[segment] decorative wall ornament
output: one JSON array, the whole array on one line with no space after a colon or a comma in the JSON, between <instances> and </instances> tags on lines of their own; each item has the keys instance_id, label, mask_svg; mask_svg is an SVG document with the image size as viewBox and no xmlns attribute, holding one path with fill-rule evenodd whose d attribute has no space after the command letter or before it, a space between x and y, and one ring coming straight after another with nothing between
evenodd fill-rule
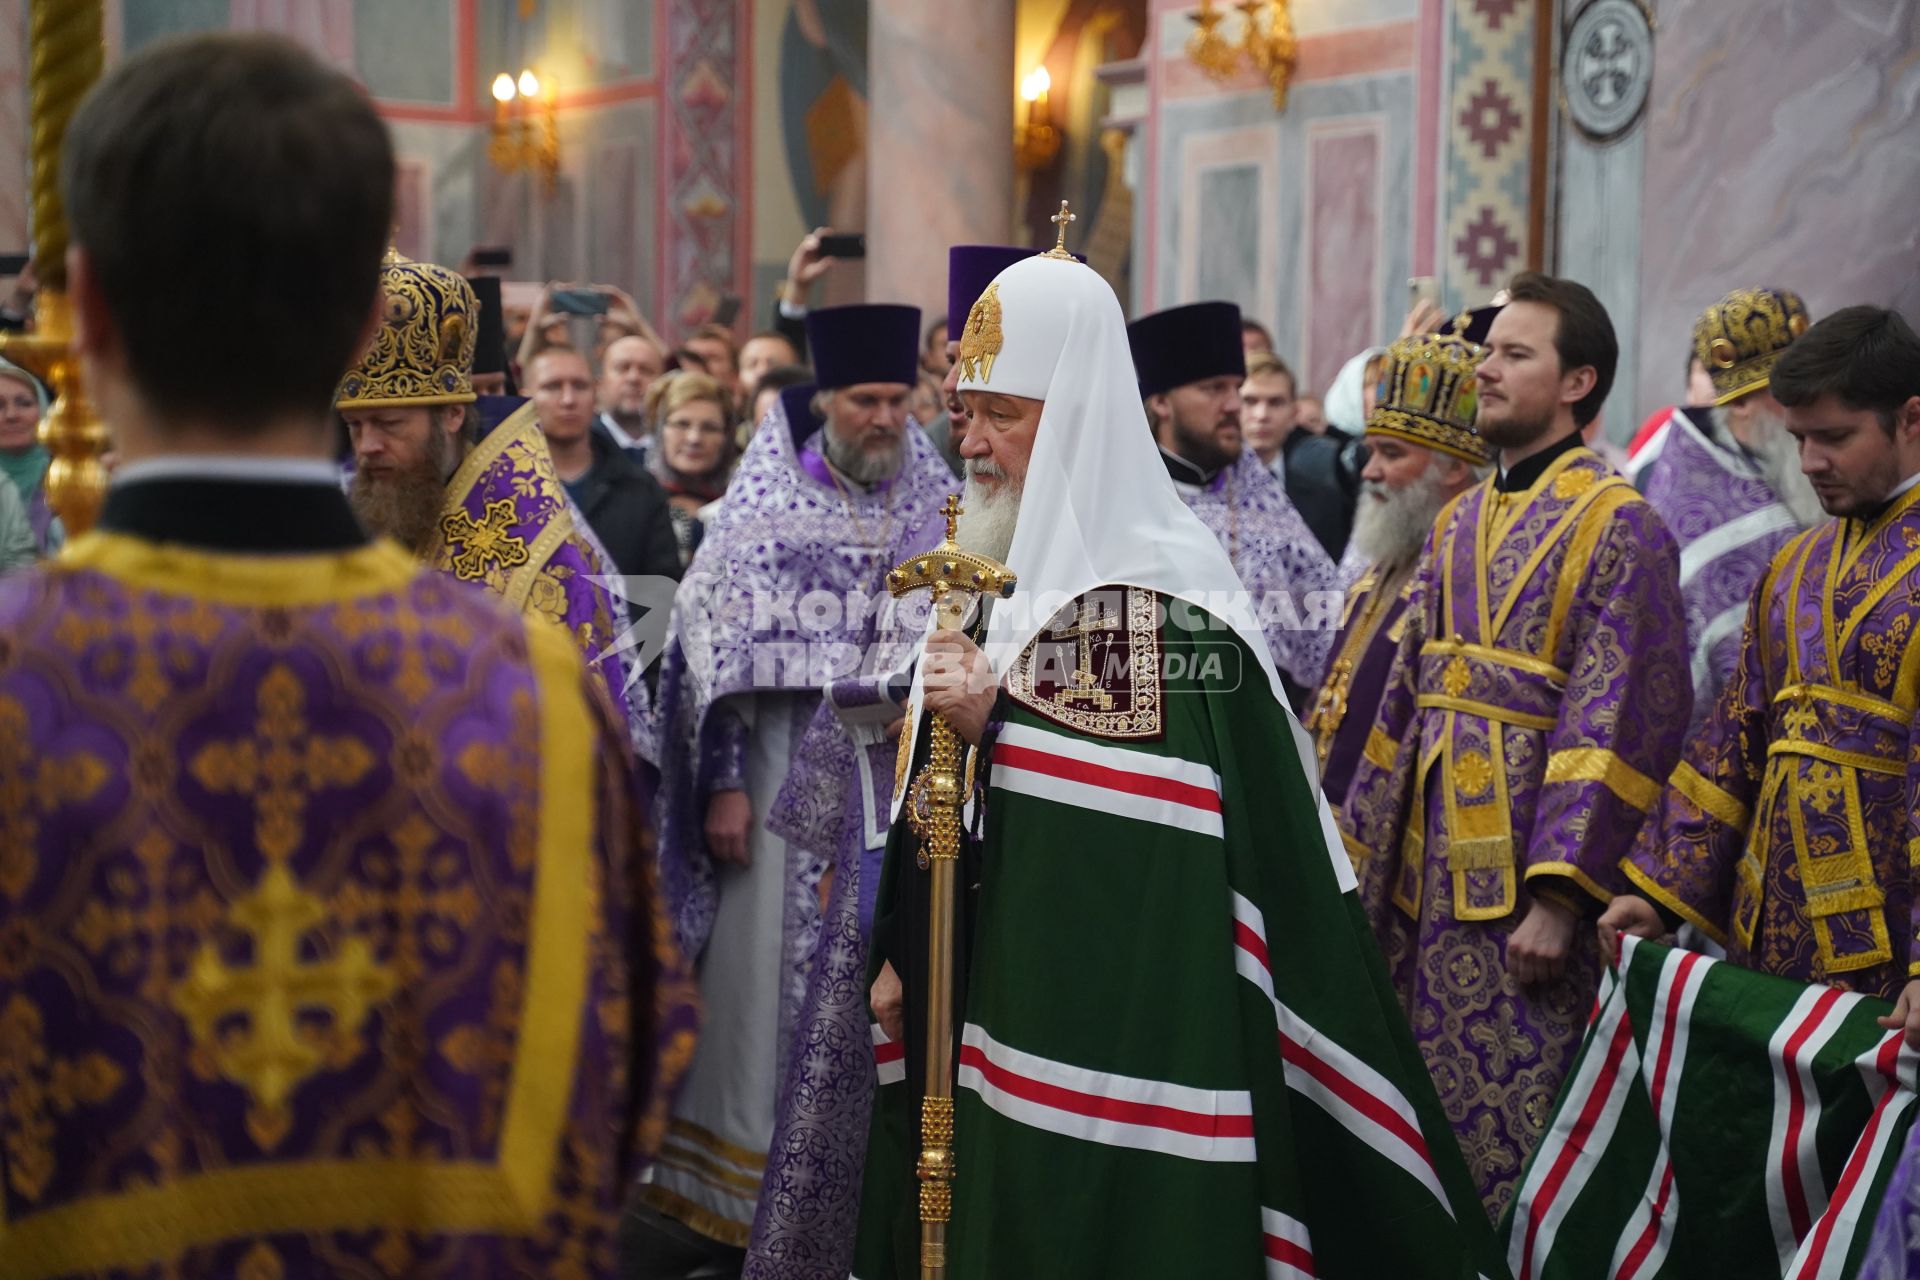
<instances>
[{"instance_id":1,"label":"decorative wall ornament","mask_svg":"<svg viewBox=\"0 0 1920 1280\"><path fill-rule=\"evenodd\" d=\"M1560 94L1568 117L1584 136L1597 143L1612 141L1630 130L1645 108L1653 79L1653 28L1651 16L1640 0L1593 0L1577 16L1568 29L1560 61Z\"/></svg>"},{"instance_id":2,"label":"decorative wall ornament","mask_svg":"<svg viewBox=\"0 0 1920 1280\"><path fill-rule=\"evenodd\" d=\"M1239 68L1243 59L1269 82L1276 111L1285 109L1291 80L1298 63L1298 43L1291 20L1291 0L1241 0L1235 6L1243 17L1241 37L1236 44L1218 29L1227 14L1214 6L1214 0L1201 0L1199 11L1189 16L1197 26L1187 45L1188 56L1206 75L1217 80L1229 79Z\"/></svg>"}]
</instances>

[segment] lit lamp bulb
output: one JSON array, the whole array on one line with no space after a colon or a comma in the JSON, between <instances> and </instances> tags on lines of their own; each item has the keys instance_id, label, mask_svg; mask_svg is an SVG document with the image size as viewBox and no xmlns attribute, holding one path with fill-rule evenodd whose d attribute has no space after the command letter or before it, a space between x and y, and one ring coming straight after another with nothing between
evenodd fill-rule
<instances>
[{"instance_id":1,"label":"lit lamp bulb","mask_svg":"<svg viewBox=\"0 0 1920 1280\"><path fill-rule=\"evenodd\" d=\"M1022 99L1029 103L1044 102L1050 90L1050 75L1046 67L1042 65L1037 67L1023 79L1021 87Z\"/></svg>"},{"instance_id":2,"label":"lit lamp bulb","mask_svg":"<svg viewBox=\"0 0 1920 1280\"><path fill-rule=\"evenodd\" d=\"M510 102L516 95L516 86L512 76L503 72L496 76L492 84L492 95L497 102L504 104Z\"/></svg>"},{"instance_id":3,"label":"lit lamp bulb","mask_svg":"<svg viewBox=\"0 0 1920 1280\"><path fill-rule=\"evenodd\" d=\"M540 89L540 82L530 69L524 69L519 76L518 89L521 96L531 99L538 96Z\"/></svg>"}]
</instances>

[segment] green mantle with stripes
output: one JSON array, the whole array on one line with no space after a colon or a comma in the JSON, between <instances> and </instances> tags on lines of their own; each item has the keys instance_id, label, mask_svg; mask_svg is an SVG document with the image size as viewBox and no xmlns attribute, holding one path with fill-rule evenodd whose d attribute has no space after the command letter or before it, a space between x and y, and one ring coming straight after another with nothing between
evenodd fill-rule
<instances>
[{"instance_id":1,"label":"green mantle with stripes","mask_svg":"<svg viewBox=\"0 0 1920 1280\"><path fill-rule=\"evenodd\" d=\"M1354 892L1342 892L1288 716L1234 631L1178 606L1153 621L1152 593L1123 587L1124 615L1089 642L1084 630L1043 630L1035 646L1061 641L1103 672L1104 704L1083 686L1025 677L1033 649L1006 679L975 783L979 840L964 859L954 1197L946 1273L957 1280L1253 1280L1265 1277L1501 1277L1500 1253L1396 1001ZM879 1081L863 1188L856 1280L908 1280L919 1275L916 1180L925 897L915 838L903 820L889 837L872 965L891 959L906 984L908 1045L895 1045L873 1028Z\"/></svg>"}]
</instances>

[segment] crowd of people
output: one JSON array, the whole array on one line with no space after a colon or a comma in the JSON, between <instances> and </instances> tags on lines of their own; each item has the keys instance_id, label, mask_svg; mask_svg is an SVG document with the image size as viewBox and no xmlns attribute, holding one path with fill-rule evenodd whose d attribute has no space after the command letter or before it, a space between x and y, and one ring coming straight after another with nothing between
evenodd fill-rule
<instances>
[{"instance_id":1,"label":"crowd of people","mask_svg":"<svg viewBox=\"0 0 1920 1280\"><path fill-rule=\"evenodd\" d=\"M1057 247L952 246L946 315L885 303L815 308L826 228L801 241L765 332L705 325L670 343L618 289L557 283L512 315L497 278L395 253L389 134L352 82L278 40L216 35L155 46L115 68L71 121L62 184L74 239L57 286L77 314L78 357L111 436L113 480L96 528L63 530L47 493L46 390L29 369L0 360L0 1274L478 1275L823 1280L918 1276L931 1259L955 1277L1524 1276L1568 1166L1528 1176L1556 1113L1635 1106L1575 1069L1590 1019L1628 955L1663 939L1745 975L1868 999L1892 1085L1920 1049L1920 898L1914 887L1920 633L1920 338L1897 312L1854 305L1820 318L1775 282L1733 280L1689 335L1689 394L1618 450L1596 437L1619 357L1611 318L1585 285L1532 271L1462 315L1423 306L1314 396L1233 303L1199 301L1132 320L1098 272ZM1920 1154L1881 1137L1885 1163L1788 1214L1768 1189L1782 1260L1814 1238L1891 1277L1920 1259ZM1010 567L1008 594L951 627L895 592L894 567L938 548ZM960 894L950 923L926 885L933 714L953 730ZM953 1045L930 1044L928 945L958 936ZM1675 994L1656 1071L1680 1074ZM1655 1178L1650 1251L1678 1204ZM0 319L33 323L31 280ZM922 1222L947 1212L946 1244L922 1246Z\"/></svg>"}]
</instances>

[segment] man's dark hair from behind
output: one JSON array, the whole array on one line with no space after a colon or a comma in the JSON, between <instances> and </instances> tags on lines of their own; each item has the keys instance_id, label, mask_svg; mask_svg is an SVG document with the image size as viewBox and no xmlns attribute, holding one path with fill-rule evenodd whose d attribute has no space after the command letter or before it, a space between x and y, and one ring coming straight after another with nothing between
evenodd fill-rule
<instances>
[{"instance_id":1,"label":"man's dark hair from behind","mask_svg":"<svg viewBox=\"0 0 1920 1280\"><path fill-rule=\"evenodd\" d=\"M394 158L388 131L355 83L289 41L272 36L215 34L165 41L135 55L105 77L81 103L65 137L61 184L73 241L84 250L142 396L161 421L197 419L240 436L274 417L325 413L371 317L392 217Z\"/></svg>"},{"instance_id":2,"label":"man's dark hair from behind","mask_svg":"<svg viewBox=\"0 0 1920 1280\"><path fill-rule=\"evenodd\" d=\"M1593 293L1579 282L1527 271L1515 277L1509 287L1509 302L1528 302L1549 306L1557 312L1555 345L1563 373L1587 365L1595 370L1595 385L1572 409L1576 424L1584 428L1597 417L1614 381L1618 359L1618 343L1608 312Z\"/></svg>"},{"instance_id":3,"label":"man's dark hair from behind","mask_svg":"<svg viewBox=\"0 0 1920 1280\"><path fill-rule=\"evenodd\" d=\"M1920 396L1920 337L1898 312L1876 306L1860 305L1838 310L1810 327L1780 354L1770 374L1770 393L1785 407L1809 406L1823 396L1832 395L1853 411L1874 411L1884 429L1893 433L1897 410L1911 399Z\"/></svg>"}]
</instances>

